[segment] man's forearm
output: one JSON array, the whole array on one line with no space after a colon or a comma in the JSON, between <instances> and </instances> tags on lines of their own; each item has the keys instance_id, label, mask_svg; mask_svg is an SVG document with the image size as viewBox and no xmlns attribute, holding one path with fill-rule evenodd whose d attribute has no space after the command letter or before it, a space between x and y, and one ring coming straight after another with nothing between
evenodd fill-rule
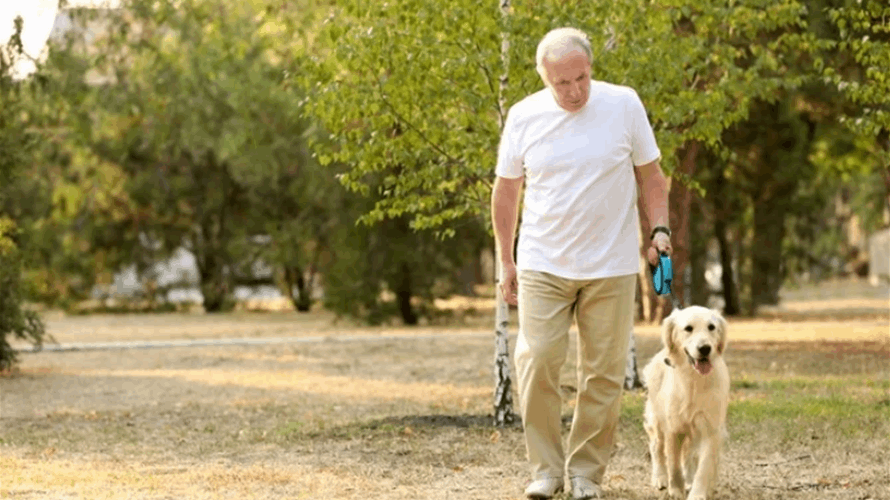
<instances>
[{"instance_id":1,"label":"man's forearm","mask_svg":"<svg viewBox=\"0 0 890 500\"><path fill-rule=\"evenodd\" d=\"M516 208L511 209L506 206L502 206L496 209L493 204L493 224L497 252L497 257L502 262L514 262L514 245L516 221Z\"/></svg>"},{"instance_id":2,"label":"man's forearm","mask_svg":"<svg viewBox=\"0 0 890 500\"><path fill-rule=\"evenodd\" d=\"M650 227L662 226L669 227L668 192L666 179L662 176L654 176L649 181L647 187L649 194L646 205L647 207Z\"/></svg>"},{"instance_id":3,"label":"man's forearm","mask_svg":"<svg viewBox=\"0 0 890 500\"><path fill-rule=\"evenodd\" d=\"M641 191L640 202L644 212L648 219L650 227L662 226L669 227L669 198L668 181L661 171L659 166L648 165L649 169L645 172L638 171L637 179ZM644 235L648 238L649 235Z\"/></svg>"},{"instance_id":4,"label":"man's forearm","mask_svg":"<svg viewBox=\"0 0 890 500\"><path fill-rule=\"evenodd\" d=\"M522 180L497 178L492 193L491 210L492 223L498 257L501 262L513 263L514 259L513 254L518 214L519 196Z\"/></svg>"}]
</instances>

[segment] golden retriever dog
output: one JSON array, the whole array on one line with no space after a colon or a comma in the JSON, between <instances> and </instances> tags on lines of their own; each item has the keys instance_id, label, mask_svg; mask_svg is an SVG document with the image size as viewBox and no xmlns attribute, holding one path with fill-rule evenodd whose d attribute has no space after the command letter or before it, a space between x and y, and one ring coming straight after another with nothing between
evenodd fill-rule
<instances>
[{"instance_id":1,"label":"golden retriever dog","mask_svg":"<svg viewBox=\"0 0 890 500\"><path fill-rule=\"evenodd\" d=\"M668 490L670 498L682 498L689 484L688 500L706 500L715 485L721 444L726 433L725 422L729 398L730 378L723 356L727 341L727 322L717 311L698 306L675 310L663 321L662 330L663 349L654 356L643 370L648 393L643 424L649 436L652 467L652 482L654 487Z\"/></svg>"}]
</instances>

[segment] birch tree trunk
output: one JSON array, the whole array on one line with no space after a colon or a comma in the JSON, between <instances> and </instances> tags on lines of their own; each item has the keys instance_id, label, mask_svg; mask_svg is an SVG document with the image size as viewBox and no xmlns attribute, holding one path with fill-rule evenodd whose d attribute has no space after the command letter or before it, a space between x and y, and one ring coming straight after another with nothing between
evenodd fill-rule
<instances>
[{"instance_id":1,"label":"birch tree trunk","mask_svg":"<svg viewBox=\"0 0 890 500\"><path fill-rule=\"evenodd\" d=\"M512 383L508 336L509 308L502 293L500 285L503 274L499 256L495 254L496 270L496 278L495 282L496 294L495 333L496 340L495 347L494 373L496 385L494 395L494 422L496 426L503 426L511 424L516 420L513 408ZM507 113L506 94L509 71L509 32L508 27L510 4L510 0L498 0L503 29L501 35L502 40L501 49L502 72L499 83L499 90L498 101L500 128L502 131Z\"/></svg>"},{"instance_id":2,"label":"birch tree trunk","mask_svg":"<svg viewBox=\"0 0 890 500\"><path fill-rule=\"evenodd\" d=\"M654 299L654 294L648 275L648 262L645 256L647 249L646 245L647 239L644 235L648 233L645 229L638 234L638 255L641 270L638 274L638 292L640 296L640 302L641 319L648 320L647 312L650 305L650 301ZM640 376L640 372L637 360L634 329L632 325L629 335L629 344L626 362L624 385L626 390L633 390L643 388L644 383ZM640 227L644 224L648 225L648 217L640 207L639 202L637 208L638 214L636 226Z\"/></svg>"},{"instance_id":3,"label":"birch tree trunk","mask_svg":"<svg viewBox=\"0 0 890 500\"><path fill-rule=\"evenodd\" d=\"M511 424L515 421L515 414L513 408L511 365L508 336L509 308L501 291L500 281L503 272L499 263L497 267L496 294L496 319L495 332L496 336L494 370L496 385L494 395L494 424L499 427Z\"/></svg>"},{"instance_id":4,"label":"birch tree trunk","mask_svg":"<svg viewBox=\"0 0 890 500\"><path fill-rule=\"evenodd\" d=\"M629 346L626 361L626 367L624 385L625 389L629 391L644 388L644 382L640 376L637 360L635 341L635 335L633 329L629 333Z\"/></svg>"}]
</instances>

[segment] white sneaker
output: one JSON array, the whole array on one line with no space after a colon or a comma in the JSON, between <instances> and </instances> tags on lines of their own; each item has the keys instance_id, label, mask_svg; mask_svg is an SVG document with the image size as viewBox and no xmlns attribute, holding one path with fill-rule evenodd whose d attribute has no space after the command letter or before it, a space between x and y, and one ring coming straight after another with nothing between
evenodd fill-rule
<instances>
[{"instance_id":1,"label":"white sneaker","mask_svg":"<svg viewBox=\"0 0 890 500\"><path fill-rule=\"evenodd\" d=\"M525 495L530 499L539 500L548 499L563 491L564 486L564 482L562 478L551 477L533 481L525 490Z\"/></svg>"},{"instance_id":2,"label":"white sneaker","mask_svg":"<svg viewBox=\"0 0 890 500\"><path fill-rule=\"evenodd\" d=\"M573 500L585 500L602 498L603 494L601 487L592 481L586 478L577 476L571 478Z\"/></svg>"}]
</instances>

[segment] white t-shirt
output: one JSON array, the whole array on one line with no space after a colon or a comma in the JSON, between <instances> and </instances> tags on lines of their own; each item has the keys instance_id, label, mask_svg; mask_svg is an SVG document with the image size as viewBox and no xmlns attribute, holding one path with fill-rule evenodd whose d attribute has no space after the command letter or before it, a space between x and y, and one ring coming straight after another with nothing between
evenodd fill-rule
<instances>
[{"instance_id":1,"label":"white t-shirt","mask_svg":"<svg viewBox=\"0 0 890 500\"><path fill-rule=\"evenodd\" d=\"M548 87L527 97L510 108L499 146L496 175L506 178L525 177L524 205L517 249L517 269L547 272L568 279L594 279L632 274L639 272L638 237L635 206L638 191L633 166L649 163L660 158L660 152L641 100L632 88L592 80L588 102L583 109L573 113L560 108Z\"/></svg>"}]
</instances>

